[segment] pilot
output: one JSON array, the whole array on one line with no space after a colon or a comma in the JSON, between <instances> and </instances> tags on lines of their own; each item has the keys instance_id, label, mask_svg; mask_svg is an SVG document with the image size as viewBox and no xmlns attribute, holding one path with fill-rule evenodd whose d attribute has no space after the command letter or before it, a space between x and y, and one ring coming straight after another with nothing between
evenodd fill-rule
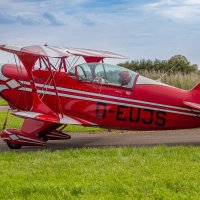
<instances>
[{"instance_id":1,"label":"pilot","mask_svg":"<svg viewBox=\"0 0 200 200\"><path fill-rule=\"evenodd\" d=\"M119 73L119 77L120 77L118 81L121 85L122 86L127 86L130 82L132 78L132 77L129 71L122 71Z\"/></svg>"}]
</instances>

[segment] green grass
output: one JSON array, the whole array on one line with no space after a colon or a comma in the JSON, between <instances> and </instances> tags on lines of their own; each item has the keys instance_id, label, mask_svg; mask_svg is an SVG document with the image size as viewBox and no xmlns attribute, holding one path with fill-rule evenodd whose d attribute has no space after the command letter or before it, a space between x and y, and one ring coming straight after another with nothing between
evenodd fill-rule
<instances>
[{"instance_id":1,"label":"green grass","mask_svg":"<svg viewBox=\"0 0 200 200\"><path fill-rule=\"evenodd\" d=\"M65 151L58 151L52 152L48 151L28 152L30 153L14 152L0 153L0 199L70 199L199 199L200 193L200 149L197 147L169 147L161 146L152 148L147 147L141 148L120 148L98 149L93 148L83 149L73 149Z\"/></svg>"},{"instance_id":2,"label":"green grass","mask_svg":"<svg viewBox=\"0 0 200 200\"><path fill-rule=\"evenodd\" d=\"M8 104L4 99L0 98L0 106L7 106Z\"/></svg>"},{"instance_id":3,"label":"green grass","mask_svg":"<svg viewBox=\"0 0 200 200\"><path fill-rule=\"evenodd\" d=\"M79 132L77 133L85 132L94 133L103 131L104 129L99 128L95 127L86 127L75 125L68 125L64 130L64 132L74 132L72 133Z\"/></svg>"},{"instance_id":4,"label":"green grass","mask_svg":"<svg viewBox=\"0 0 200 200\"><path fill-rule=\"evenodd\" d=\"M86 127L75 125L68 125L64 130L64 132L73 132L73 133L77 132L81 133L79 132L89 132L91 133L103 131L104 129L99 128L95 127ZM9 116L8 119L7 128L15 128L19 129L21 126L23 122L23 119L20 118L12 115L11 114L7 115ZM0 129L1 131L6 117L7 112L0 112Z\"/></svg>"}]
</instances>

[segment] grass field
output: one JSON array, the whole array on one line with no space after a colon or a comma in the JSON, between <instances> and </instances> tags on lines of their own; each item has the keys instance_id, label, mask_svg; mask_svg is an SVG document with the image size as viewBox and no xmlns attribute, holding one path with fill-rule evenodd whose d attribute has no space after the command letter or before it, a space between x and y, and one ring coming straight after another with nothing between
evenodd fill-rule
<instances>
[{"instance_id":1,"label":"grass field","mask_svg":"<svg viewBox=\"0 0 200 200\"><path fill-rule=\"evenodd\" d=\"M42 151L25 153L19 152L14 153L9 152L5 153L0 153L0 199L87 199L181 199L199 199L200 193L200 149L197 147L170 147L161 146L149 148L147 147L139 148L120 148L98 149L93 148L83 149L75 149L64 151L54 151L56 152Z\"/></svg>"},{"instance_id":2,"label":"grass field","mask_svg":"<svg viewBox=\"0 0 200 200\"><path fill-rule=\"evenodd\" d=\"M0 98L0 106L5 106L9 104L4 100L5 99Z\"/></svg>"},{"instance_id":3,"label":"grass field","mask_svg":"<svg viewBox=\"0 0 200 200\"><path fill-rule=\"evenodd\" d=\"M161 82L165 83L169 85L177 87L183 89L187 89L185 90L191 89L195 85L200 82L200 74L198 73L182 74L183 73L169 74L166 75L162 78L163 73L158 72L154 71L148 72L149 71L144 71L140 74L144 76L156 80L160 78L161 78Z\"/></svg>"}]
</instances>

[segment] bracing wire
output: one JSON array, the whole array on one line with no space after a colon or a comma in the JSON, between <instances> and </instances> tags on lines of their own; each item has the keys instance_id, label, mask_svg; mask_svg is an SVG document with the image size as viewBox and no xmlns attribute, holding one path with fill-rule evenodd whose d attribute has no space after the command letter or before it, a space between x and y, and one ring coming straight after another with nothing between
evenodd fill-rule
<instances>
[{"instance_id":1,"label":"bracing wire","mask_svg":"<svg viewBox=\"0 0 200 200\"><path fill-rule=\"evenodd\" d=\"M167 72L166 72L158 79L155 81L161 82L161 80L166 74L167 76L167 73L171 71L172 71L172 69L176 67L179 63L178 61L176 64L172 66L168 71L167 69Z\"/></svg>"}]
</instances>

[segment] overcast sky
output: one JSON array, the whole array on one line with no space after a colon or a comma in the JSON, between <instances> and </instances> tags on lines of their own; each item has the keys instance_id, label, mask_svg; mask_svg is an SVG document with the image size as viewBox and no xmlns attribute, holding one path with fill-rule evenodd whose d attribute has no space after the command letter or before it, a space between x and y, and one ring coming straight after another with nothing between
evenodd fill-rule
<instances>
[{"instance_id":1,"label":"overcast sky","mask_svg":"<svg viewBox=\"0 0 200 200\"><path fill-rule=\"evenodd\" d=\"M0 0L0 43L17 44L49 44L61 46L65 46L89 48L108 50L128 56L130 60L135 59L167 59L176 54L180 54L184 55L194 64L200 65L200 0L27 0ZM9 58L0 52L0 61L5 62Z\"/></svg>"}]
</instances>

